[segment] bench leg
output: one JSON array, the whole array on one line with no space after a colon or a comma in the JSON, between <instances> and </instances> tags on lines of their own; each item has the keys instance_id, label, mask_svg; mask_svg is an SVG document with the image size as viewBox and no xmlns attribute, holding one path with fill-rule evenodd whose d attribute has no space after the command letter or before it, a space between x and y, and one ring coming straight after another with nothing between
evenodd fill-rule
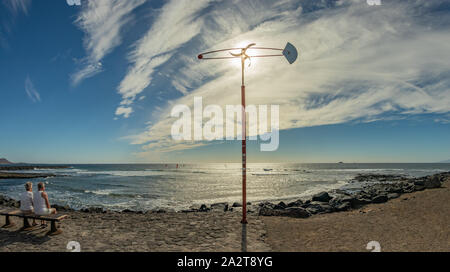
<instances>
[{"instance_id":1,"label":"bench leg","mask_svg":"<svg viewBox=\"0 0 450 272\"><path fill-rule=\"evenodd\" d=\"M21 230L24 231L28 231L33 229L35 228L31 225L30 224L27 218L23 218L23 226Z\"/></svg>"},{"instance_id":2,"label":"bench leg","mask_svg":"<svg viewBox=\"0 0 450 272\"><path fill-rule=\"evenodd\" d=\"M10 216L8 215L6 215L5 218L5 225L2 226L2 228L10 228L15 226L15 224L10 220Z\"/></svg>"},{"instance_id":3,"label":"bench leg","mask_svg":"<svg viewBox=\"0 0 450 272\"><path fill-rule=\"evenodd\" d=\"M62 230L58 228L57 229L56 222L57 221L51 221L51 228L49 232L46 234L49 236L53 236L58 235L62 233Z\"/></svg>"}]
</instances>

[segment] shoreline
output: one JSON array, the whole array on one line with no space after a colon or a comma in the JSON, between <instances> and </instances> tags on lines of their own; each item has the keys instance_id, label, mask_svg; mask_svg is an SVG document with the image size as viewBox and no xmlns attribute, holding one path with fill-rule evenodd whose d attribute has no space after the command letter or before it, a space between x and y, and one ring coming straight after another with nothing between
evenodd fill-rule
<instances>
[{"instance_id":1,"label":"shoreline","mask_svg":"<svg viewBox=\"0 0 450 272\"><path fill-rule=\"evenodd\" d=\"M383 203L399 197L403 194L433 188L439 188L444 181L450 178L450 172L443 172L432 175L414 178L409 178L402 175L366 174L357 174L349 183L366 183L361 188L351 193L349 191L338 189L318 193L308 198L304 198L291 201L282 201L276 202L264 200L260 201L247 203L247 212L250 214L257 214L261 216L276 216L297 217L306 218L316 214L340 212L359 208L372 203ZM239 202L230 203L223 202L219 203L193 205L188 209L176 211L169 208L158 208L151 210L133 210L129 209L117 210L111 210L96 206L88 207L77 209L72 208L68 205L60 205L54 204L50 206L62 212L107 213L145 214L148 213L196 213L215 212L219 211L226 212L242 212L242 204ZM0 206L13 207L20 207L20 201L14 199L0 194ZM54 169L64 168L68 168L68 166L61 166Z\"/></svg>"}]
</instances>

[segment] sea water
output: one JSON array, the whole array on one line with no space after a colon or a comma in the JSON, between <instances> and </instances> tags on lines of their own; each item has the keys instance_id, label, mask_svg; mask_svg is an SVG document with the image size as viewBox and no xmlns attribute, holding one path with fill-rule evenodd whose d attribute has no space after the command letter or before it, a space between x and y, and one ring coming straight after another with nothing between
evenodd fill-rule
<instances>
[{"instance_id":1,"label":"sea water","mask_svg":"<svg viewBox=\"0 0 450 272\"><path fill-rule=\"evenodd\" d=\"M46 187L52 204L68 205L76 209L91 207L100 207L112 210L149 210L163 208L178 210L188 209L191 205L209 204L221 202L241 202L242 182L241 164L148 164L94 165L72 165L66 169L40 169L15 172L42 173L55 173L60 177L32 179L37 189L37 183L42 181L46 183ZM247 172L247 198L249 202L291 200L308 197L318 192L336 189L351 189L362 185L350 182L357 174L397 174L412 177L423 176L450 170L450 164L380 164L340 163L338 164L249 164ZM16 179L0 180L0 193L17 199L24 188L24 184L27 180Z\"/></svg>"}]
</instances>

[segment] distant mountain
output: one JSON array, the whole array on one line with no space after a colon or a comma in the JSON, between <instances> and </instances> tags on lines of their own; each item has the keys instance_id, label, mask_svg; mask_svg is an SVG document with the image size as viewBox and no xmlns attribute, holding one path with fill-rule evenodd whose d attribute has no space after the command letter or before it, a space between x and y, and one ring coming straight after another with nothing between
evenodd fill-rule
<instances>
[{"instance_id":1,"label":"distant mountain","mask_svg":"<svg viewBox=\"0 0 450 272\"><path fill-rule=\"evenodd\" d=\"M13 163L4 158L0 158L0 165L5 164L13 164Z\"/></svg>"},{"instance_id":2,"label":"distant mountain","mask_svg":"<svg viewBox=\"0 0 450 272\"><path fill-rule=\"evenodd\" d=\"M442 163L450 163L450 158L449 160L439 162Z\"/></svg>"}]
</instances>

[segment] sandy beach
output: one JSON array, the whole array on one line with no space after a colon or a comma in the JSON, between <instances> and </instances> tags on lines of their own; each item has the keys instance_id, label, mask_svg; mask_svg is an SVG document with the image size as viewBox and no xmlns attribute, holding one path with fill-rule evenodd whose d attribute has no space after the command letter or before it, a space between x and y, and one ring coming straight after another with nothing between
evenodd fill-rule
<instances>
[{"instance_id":1,"label":"sandy beach","mask_svg":"<svg viewBox=\"0 0 450 272\"><path fill-rule=\"evenodd\" d=\"M366 251L367 242L376 241L380 243L382 251L450 251L450 196L449 179L438 188L403 194L398 198L379 204L371 204L348 211L314 215L308 218L295 218L275 216L259 216L255 213L249 214L249 223L243 233L239 212L201 212L179 213L170 212L164 213L153 212L144 214L119 212L91 213L76 211L62 212L70 216L61 223L62 234L54 237L46 237L46 229L37 229L27 232L20 232L21 222L18 218L13 219L17 224L13 229L0 229L0 252L15 251L67 251L67 244L71 241L79 242L83 251L232 251L241 251L243 246L249 251ZM4 224L3 216L0 224Z\"/></svg>"},{"instance_id":2,"label":"sandy beach","mask_svg":"<svg viewBox=\"0 0 450 272\"><path fill-rule=\"evenodd\" d=\"M267 229L267 235L265 242L269 244L274 251L293 251L297 252L306 251L367 251L366 246L371 241L376 241L380 243L381 251L446 251L450 251L450 181L443 183L443 188L439 188L405 194L400 197L381 204L370 204L360 209L350 211L328 214L322 214L306 219L271 217L264 217L263 221Z\"/></svg>"}]
</instances>

